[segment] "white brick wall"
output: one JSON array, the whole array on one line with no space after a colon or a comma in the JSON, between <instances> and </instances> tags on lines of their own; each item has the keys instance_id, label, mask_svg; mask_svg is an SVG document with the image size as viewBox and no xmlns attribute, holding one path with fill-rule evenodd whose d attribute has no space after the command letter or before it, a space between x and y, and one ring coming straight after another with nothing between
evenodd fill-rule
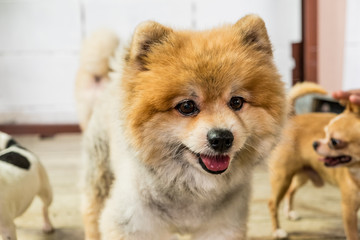
<instances>
[{"instance_id":1,"label":"white brick wall","mask_svg":"<svg viewBox=\"0 0 360 240\"><path fill-rule=\"evenodd\" d=\"M64 123L76 121L73 96L73 82L78 60L77 55L81 39L80 5L78 1L64 0L45 0L41 1L31 0L14 0L10 1L0 1L0 123Z\"/></svg>"},{"instance_id":2,"label":"white brick wall","mask_svg":"<svg viewBox=\"0 0 360 240\"><path fill-rule=\"evenodd\" d=\"M120 1L116 0L107 0L103 1L95 0L85 0L84 4L85 12L85 28L88 33L100 27L107 27L116 31L122 39L129 39L135 27L144 20L154 20L166 25L183 28L190 28L193 18L191 1L187 0L176 1L172 0L154 0L150 1L144 0L124 0Z\"/></svg>"},{"instance_id":3,"label":"white brick wall","mask_svg":"<svg viewBox=\"0 0 360 240\"><path fill-rule=\"evenodd\" d=\"M234 22L244 15L250 13L255 13L264 18L275 49L275 59L285 82L290 86L293 63L291 56L291 42L300 42L301 38L300 0L203 0L49 0L0 0L0 123L76 123L76 118L73 94L74 80L78 62L78 53L83 36L100 27L107 27L117 32L124 42L128 41L135 26L142 21L151 19L176 28L185 28L202 29L227 23Z\"/></svg>"}]
</instances>

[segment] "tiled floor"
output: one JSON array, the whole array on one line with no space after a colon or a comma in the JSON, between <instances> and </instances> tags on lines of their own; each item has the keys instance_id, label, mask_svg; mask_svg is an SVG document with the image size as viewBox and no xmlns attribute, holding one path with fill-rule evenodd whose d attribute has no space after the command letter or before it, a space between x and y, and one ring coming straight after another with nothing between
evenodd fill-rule
<instances>
[{"instance_id":1,"label":"tiled floor","mask_svg":"<svg viewBox=\"0 0 360 240\"><path fill-rule=\"evenodd\" d=\"M34 152L40 157L48 172L53 187L54 195L54 201L51 207L51 217L56 228L55 234L47 235L43 234L41 230L42 222L40 209L41 205L39 199L36 199L26 213L15 221L18 227L18 236L19 240L74 240L83 239L83 233L79 208L79 174L81 166L80 153L81 136L78 134L61 134L54 137L42 139L34 135L18 136L14 136L21 144ZM290 222L281 217L282 226L290 233L290 239L305 240L334 240L345 239L341 220L340 197L338 189L328 186L318 189L309 184L300 190L297 194L295 203L299 212L303 218L299 221L295 222ZM265 166L259 166L255 173L254 180L254 184L253 199L251 203L251 212L249 222L249 238L253 240L264 240L271 239L271 230L270 219L267 207L267 200L269 196L270 190L267 171Z\"/></svg>"}]
</instances>

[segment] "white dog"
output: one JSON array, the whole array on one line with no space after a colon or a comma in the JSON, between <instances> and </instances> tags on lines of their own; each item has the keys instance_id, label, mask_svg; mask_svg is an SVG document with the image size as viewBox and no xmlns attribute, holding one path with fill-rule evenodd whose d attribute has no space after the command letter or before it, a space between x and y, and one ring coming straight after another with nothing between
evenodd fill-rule
<instances>
[{"instance_id":1,"label":"white dog","mask_svg":"<svg viewBox=\"0 0 360 240\"><path fill-rule=\"evenodd\" d=\"M16 240L16 228L13 221L14 219L24 213L29 206L36 195L40 197L44 204L43 209L44 224L43 231L46 233L50 233L54 230L48 215L48 208L52 201L52 192L48 177L43 166L35 155L21 146L7 134L0 132L0 230L3 240Z\"/></svg>"}]
</instances>

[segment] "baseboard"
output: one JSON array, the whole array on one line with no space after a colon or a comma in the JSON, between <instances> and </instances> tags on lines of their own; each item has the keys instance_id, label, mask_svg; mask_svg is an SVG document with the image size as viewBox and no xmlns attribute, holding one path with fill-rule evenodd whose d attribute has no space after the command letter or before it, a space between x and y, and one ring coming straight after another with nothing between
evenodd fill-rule
<instances>
[{"instance_id":1,"label":"baseboard","mask_svg":"<svg viewBox=\"0 0 360 240\"><path fill-rule=\"evenodd\" d=\"M10 124L6 125L0 125L0 131L13 135L14 134L38 134L45 137L48 136L52 136L59 133L80 133L81 131L79 125L75 124Z\"/></svg>"}]
</instances>

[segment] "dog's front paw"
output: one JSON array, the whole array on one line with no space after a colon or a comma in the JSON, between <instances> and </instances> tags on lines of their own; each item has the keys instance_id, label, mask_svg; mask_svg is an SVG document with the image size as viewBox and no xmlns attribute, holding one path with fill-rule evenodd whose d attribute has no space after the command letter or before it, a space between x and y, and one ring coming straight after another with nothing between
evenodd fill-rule
<instances>
[{"instance_id":1,"label":"dog's front paw","mask_svg":"<svg viewBox=\"0 0 360 240\"><path fill-rule=\"evenodd\" d=\"M277 230L273 232L273 238L276 239L287 239L288 237L288 235L286 231L282 229L277 229Z\"/></svg>"},{"instance_id":2,"label":"dog's front paw","mask_svg":"<svg viewBox=\"0 0 360 240\"><path fill-rule=\"evenodd\" d=\"M46 224L45 224L42 229L44 233L49 234L53 233L55 230L52 225Z\"/></svg>"},{"instance_id":3,"label":"dog's front paw","mask_svg":"<svg viewBox=\"0 0 360 240\"><path fill-rule=\"evenodd\" d=\"M300 215L295 211L289 211L287 214L287 219L291 221L296 221L301 219Z\"/></svg>"}]
</instances>

